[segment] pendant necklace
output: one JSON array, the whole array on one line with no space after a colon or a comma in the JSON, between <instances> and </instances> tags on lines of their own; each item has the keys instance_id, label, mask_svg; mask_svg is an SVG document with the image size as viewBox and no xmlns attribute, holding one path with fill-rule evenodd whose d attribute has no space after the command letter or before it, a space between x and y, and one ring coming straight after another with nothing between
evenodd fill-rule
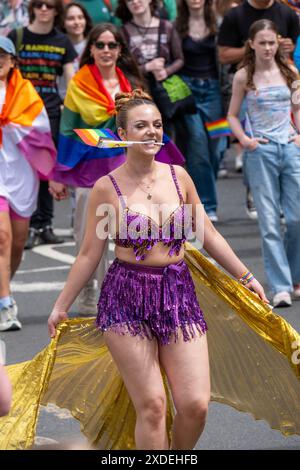
<instances>
[{"instance_id":1,"label":"pendant necklace","mask_svg":"<svg viewBox=\"0 0 300 470\"><path fill-rule=\"evenodd\" d=\"M147 191L145 191L145 190L138 181L137 181L129 174L127 169L125 165L125 170L130 178L134 181L145 194L147 194L147 199L150 200L152 199L152 193L151 189L153 188L156 178L156 170L155 172L155 176L153 180L152 184L148 184L144 186L149 190Z\"/></svg>"}]
</instances>

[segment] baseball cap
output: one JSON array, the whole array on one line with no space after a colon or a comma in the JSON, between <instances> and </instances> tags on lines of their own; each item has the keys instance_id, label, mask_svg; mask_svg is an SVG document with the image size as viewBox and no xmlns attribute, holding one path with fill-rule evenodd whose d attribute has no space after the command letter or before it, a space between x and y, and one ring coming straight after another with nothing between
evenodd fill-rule
<instances>
[{"instance_id":1,"label":"baseball cap","mask_svg":"<svg viewBox=\"0 0 300 470\"><path fill-rule=\"evenodd\" d=\"M11 54L14 56L16 56L16 50L14 44L9 38L2 36L0 36L0 48L9 54Z\"/></svg>"}]
</instances>

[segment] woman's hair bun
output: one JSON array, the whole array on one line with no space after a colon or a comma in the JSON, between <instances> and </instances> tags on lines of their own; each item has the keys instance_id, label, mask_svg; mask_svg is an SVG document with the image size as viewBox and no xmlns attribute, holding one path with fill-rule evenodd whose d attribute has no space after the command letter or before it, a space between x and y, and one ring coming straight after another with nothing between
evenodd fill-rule
<instances>
[{"instance_id":1,"label":"woman's hair bun","mask_svg":"<svg viewBox=\"0 0 300 470\"><path fill-rule=\"evenodd\" d=\"M129 103L142 100L153 102L153 101L150 95L141 89L135 89L131 92L125 92L117 93L115 97L115 108L117 113L119 113L123 107L128 107Z\"/></svg>"}]
</instances>

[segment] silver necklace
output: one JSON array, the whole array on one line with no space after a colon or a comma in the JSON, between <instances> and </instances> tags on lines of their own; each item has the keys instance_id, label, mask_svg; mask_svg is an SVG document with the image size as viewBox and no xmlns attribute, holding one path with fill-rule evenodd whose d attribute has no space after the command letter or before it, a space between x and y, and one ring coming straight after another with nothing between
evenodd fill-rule
<instances>
[{"instance_id":1,"label":"silver necklace","mask_svg":"<svg viewBox=\"0 0 300 470\"><path fill-rule=\"evenodd\" d=\"M155 175L152 184L145 184L145 187L149 190L145 191L145 190L138 181L135 180L129 173L125 164L125 170L128 175L139 187L146 195L147 193L147 199L150 200L151 200L153 195L151 190L153 187L155 183L156 179L156 166L155 169Z\"/></svg>"}]
</instances>

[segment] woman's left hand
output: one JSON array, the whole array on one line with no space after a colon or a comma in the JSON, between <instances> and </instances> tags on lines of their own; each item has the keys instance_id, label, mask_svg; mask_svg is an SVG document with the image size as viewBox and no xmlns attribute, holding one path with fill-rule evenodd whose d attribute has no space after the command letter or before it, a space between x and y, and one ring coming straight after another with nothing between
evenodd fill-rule
<instances>
[{"instance_id":1,"label":"woman's left hand","mask_svg":"<svg viewBox=\"0 0 300 470\"><path fill-rule=\"evenodd\" d=\"M258 295L265 303L269 304L269 301L266 296L263 288L261 284L254 278L253 280L246 285L246 287Z\"/></svg>"}]
</instances>

